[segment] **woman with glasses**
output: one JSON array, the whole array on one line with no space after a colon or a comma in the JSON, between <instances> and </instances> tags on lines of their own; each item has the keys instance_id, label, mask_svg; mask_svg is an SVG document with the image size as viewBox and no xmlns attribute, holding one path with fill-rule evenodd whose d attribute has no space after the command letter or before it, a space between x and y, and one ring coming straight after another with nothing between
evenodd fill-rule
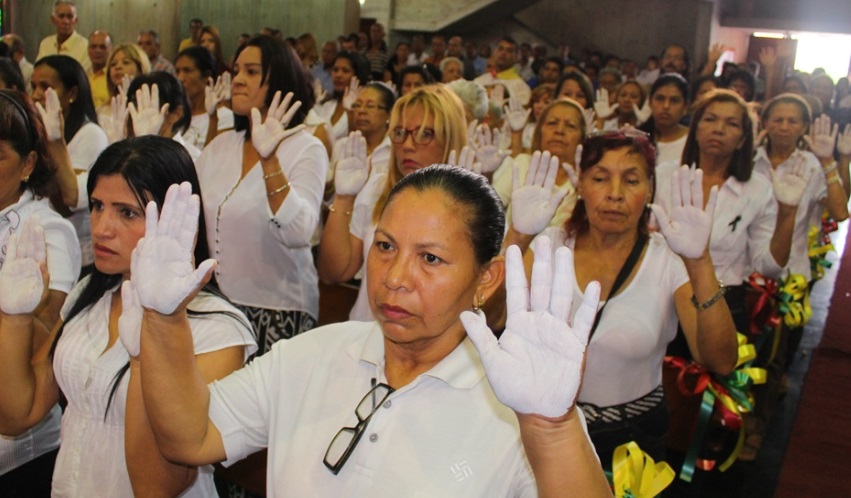
<instances>
[{"instance_id":1,"label":"woman with glasses","mask_svg":"<svg viewBox=\"0 0 851 498\"><path fill-rule=\"evenodd\" d=\"M417 170L432 164L446 162L450 151L460 151L466 143L466 123L462 104L458 98L447 86L430 86L418 89L397 101L390 115L389 136L391 143L388 167L371 167L365 158L365 151L355 153L356 148L363 149L363 140L349 141L352 150L343 161L337 161L335 177L336 196L331 206L320 246L318 261L319 276L325 283L332 284L349 281L361 271L373 242L378 216L392 187L402 178ZM368 276L364 274L355 304L350 314L350 319L368 321L374 320L367 298Z\"/></svg>"},{"instance_id":2,"label":"woman with glasses","mask_svg":"<svg viewBox=\"0 0 851 498\"><path fill-rule=\"evenodd\" d=\"M571 299L569 250L558 251L554 260L542 249L529 293L519 251L509 249L507 264L499 253L505 225L499 200L483 176L456 167L437 165L412 172L396 184L381 207L375 237L367 261L369 301L377 322L349 322L331 325L279 344L238 373L207 387L189 360L189 334L181 306L157 308L154 287L175 287L169 302L180 303L193 294L206 272L183 268L152 265L147 276L150 292L139 290L139 302L147 309L142 326L141 378L144 403L161 451L168 459L193 465L222 461L227 465L268 446L267 496L557 496L612 496L583 428L581 413L573 405L580 382L585 340L597 303L599 285L591 282L572 326L567 321ZM509 325L499 343L476 310L493 294L505 275L508 281ZM181 213L164 208L163 219L182 219ZM159 233L154 239L174 239L166 225ZM139 258L147 256L148 247L140 248Z\"/></svg>"},{"instance_id":3,"label":"woman with glasses","mask_svg":"<svg viewBox=\"0 0 851 498\"><path fill-rule=\"evenodd\" d=\"M569 247L573 251L575 275L568 284L578 293L591 281L601 282L601 299L589 341L584 380L577 400L588 421L589 432L604 468L611 469L614 448L632 440L657 461L665 458L665 440L669 419L662 383L662 366L668 343L674 339L680 322L693 355L714 372L729 373L736 364L736 329L723 297L723 286L717 281L707 246L717 192L691 188L702 174L686 169L677 173L673 186L677 202L663 210L652 204L656 188L655 151L644 133L633 130L604 133L587 139L582 150L577 187L578 201L570 219L563 226L549 227L542 233L553 241L552 248ZM661 225L661 234L648 229L651 207ZM527 271L531 271L531 253L527 255ZM539 246L535 245L534 254L538 257Z\"/></svg>"},{"instance_id":4,"label":"woman with glasses","mask_svg":"<svg viewBox=\"0 0 851 498\"><path fill-rule=\"evenodd\" d=\"M232 91L232 106L235 117L235 129L221 134L205 147L196 163L203 194L205 220L209 228L207 240L211 255L219 262L216 278L223 293L243 311L255 327L261 355L275 342L312 328L318 315L318 281L309 244L318 222L328 160L324 145L299 127L312 105L313 92L299 61L291 50L271 37L259 36L251 40L237 52Z\"/></svg>"}]
</instances>

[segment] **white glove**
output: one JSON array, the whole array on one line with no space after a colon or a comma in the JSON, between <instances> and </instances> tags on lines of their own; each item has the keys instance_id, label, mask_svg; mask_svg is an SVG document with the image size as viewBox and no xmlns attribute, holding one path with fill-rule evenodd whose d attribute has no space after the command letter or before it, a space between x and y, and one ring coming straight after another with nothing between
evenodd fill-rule
<instances>
[{"instance_id":1,"label":"white glove","mask_svg":"<svg viewBox=\"0 0 851 498\"><path fill-rule=\"evenodd\" d=\"M481 173L486 174L491 173L497 169L502 163L505 158L509 155L509 151L505 150L500 150L498 145L500 141L501 132L497 129L491 130L487 125L483 125L478 128L476 138L476 161L481 164Z\"/></svg>"},{"instance_id":2,"label":"white glove","mask_svg":"<svg viewBox=\"0 0 851 498\"><path fill-rule=\"evenodd\" d=\"M129 92L129 88L131 81L130 76L125 74L122 79L121 83L118 86L118 93L124 97L125 97L125 103Z\"/></svg>"},{"instance_id":3,"label":"white glove","mask_svg":"<svg viewBox=\"0 0 851 498\"><path fill-rule=\"evenodd\" d=\"M165 103L160 109L158 87L155 83L149 90L148 84L143 84L141 88L136 91L136 105L130 103L127 107L133 123L133 129L135 136L158 135L161 129L170 105Z\"/></svg>"},{"instance_id":4,"label":"white glove","mask_svg":"<svg viewBox=\"0 0 851 498\"><path fill-rule=\"evenodd\" d=\"M49 278L46 259L46 242L43 228L36 218L30 217L23 224L18 233L14 233L9 237L6 248L6 257L0 270L0 308L6 315L31 314L46 297Z\"/></svg>"},{"instance_id":5,"label":"white glove","mask_svg":"<svg viewBox=\"0 0 851 498\"><path fill-rule=\"evenodd\" d=\"M836 147L837 150L841 156L851 156L851 123L844 128L843 133L838 136Z\"/></svg>"},{"instance_id":6,"label":"white glove","mask_svg":"<svg viewBox=\"0 0 851 498\"><path fill-rule=\"evenodd\" d=\"M532 156L526 176L525 183L521 185L519 178L519 166L515 164L512 171L513 187L511 198L511 223L515 230L526 235L536 235L546 228L566 194L566 190L560 189L555 186L556 175L560 166L558 157L552 155L548 152L535 151Z\"/></svg>"},{"instance_id":7,"label":"white glove","mask_svg":"<svg viewBox=\"0 0 851 498\"><path fill-rule=\"evenodd\" d=\"M288 93L281 102L281 92L277 91L274 96L265 119L261 124L261 112L256 108L251 108L252 127L251 134L252 144L262 159L266 159L273 153L284 139L302 130L303 124L291 129L286 128L301 105L301 101L296 101L290 106L293 95L292 91Z\"/></svg>"},{"instance_id":8,"label":"white glove","mask_svg":"<svg viewBox=\"0 0 851 498\"><path fill-rule=\"evenodd\" d=\"M821 115L814 120L811 129L811 134L803 137L812 152L820 159L828 159L833 157L834 148L838 132L838 124L834 124L831 129L831 118L826 115Z\"/></svg>"},{"instance_id":9,"label":"white glove","mask_svg":"<svg viewBox=\"0 0 851 498\"><path fill-rule=\"evenodd\" d=\"M572 325L568 323L572 307L573 257L569 249L562 247L556 251L553 270L551 244L547 237L539 237L535 244L535 256L532 273L531 292L528 287L521 252L517 246L509 247L506 256L506 291L507 319L505 331L498 341L486 324L485 316L468 311L463 312L460 318L471 340L479 352L489 382L498 399L518 414L535 414L553 418L562 416L574 407L581 383L586 346L599 302L600 285L593 281L586 287L583 301L574 318Z\"/></svg>"},{"instance_id":10,"label":"white glove","mask_svg":"<svg viewBox=\"0 0 851 498\"><path fill-rule=\"evenodd\" d=\"M37 110L41 116L45 129L48 141L57 141L63 138L63 116L61 107L57 93L52 88L48 88L45 93L45 106L42 106L41 103L36 103Z\"/></svg>"},{"instance_id":11,"label":"white glove","mask_svg":"<svg viewBox=\"0 0 851 498\"><path fill-rule=\"evenodd\" d=\"M594 109L583 109L583 116L585 123L586 127L585 132L586 130L586 135L592 132L596 129L596 114Z\"/></svg>"},{"instance_id":12,"label":"white glove","mask_svg":"<svg viewBox=\"0 0 851 498\"><path fill-rule=\"evenodd\" d=\"M800 203L814 170L807 168L807 161L802 155L795 153L791 159L794 161L792 165L786 173L781 175L776 172L773 168L770 171L772 184L776 200L781 204L788 206L796 206Z\"/></svg>"},{"instance_id":13,"label":"white glove","mask_svg":"<svg viewBox=\"0 0 851 498\"><path fill-rule=\"evenodd\" d=\"M192 194L189 181L179 185L175 184L168 189L161 213L157 213L157 204L151 200L146 207L146 234L138 243L131 256L131 277L138 296L138 302L144 307L165 315L173 314L181 305L185 305L201 288L216 264L215 260L209 259L201 263L196 270L193 264L193 253L200 209L200 200L197 194Z\"/></svg>"},{"instance_id":14,"label":"white glove","mask_svg":"<svg viewBox=\"0 0 851 498\"><path fill-rule=\"evenodd\" d=\"M132 358L138 357L140 350L140 338L143 309L140 304L136 290L131 280L126 280L122 283L121 290L122 311L118 321L119 336L122 344Z\"/></svg>"},{"instance_id":15,"label":"white glove","mask_svg":"<svg viewBox=\"0 0 851 498\"><path fill-rule=\"evenodd\" d=\"M447 161L447 164L465 169L477 173L482 174L482 164L475 162L476 154L469 146L464 146L458 154L455 150L450 151Z\"/></svg>"},{"instance_id":16,"label":"white glove","mask_svg":"<svg viewBox=\"0 0 851 498\"><path fill-rule=\"evenodd\" d=\"M577 170L581 161L583 146L581 145L577 145L575 155L574 165L567 163L562 163L562 167L568 175L569 180L575 189L579 184L579 180Z\"/></svg>"},{"instance_id":17,"label":"white glove","mask_svg":"<svg viewBox=\"0 0 851 498\"><path fill-rule=\"evenodd\" d=\"M360 131L353 131L349 135L347 140L342 149L342 156L337 162L335 173L335 190L337 195L357 195L365 185L369 175L369 169L367 159L367 146L366 141Z\"/></svg>"},{"instance_id":18,"label":"white glove","mask_svg":"<svg viewBox=\"0 0 851 498\"><path fill-rule=\"evenodd\" d=\"M711 188L709 199L704 210L703 203L704 199L703 190L703 172L699 169L692 170L684 164L679 171L675 171L671 178L672 200L672 206L670 217L661 206L652 203L651 208L658 222L660 230L665 237L672 251L684 258L697 259L703 255L708 244L711 231L718 190L716 185Z\"/></svg>"},{"instance_id":19,"label":"white glove","mask_svg":"<svg viewBox=\"0 0 851 498\"><path fill-rule=\"evenodd\" d=\"M510 126L508 122L504 122L499 136L497 145L499 150L504 151L510 151L511 147L511 130Z\"/></svg>"},{"instance_id":20,"label":"white glove","mask_svg":"<svg viewBox=\"0 0 851 498\"><path fill-rule=\"evenodd\" d=\"M208 78L208 83L205 89L205 110L209 116L214 115L217 111L219 104L229 99L231 94L231 77L229 73L223 73L214 83L213 77Z\"/></svg>"},{"instance_id":21,"label":"white glove","mask_svg":"<svg viewBox=\"0 0 851 498\"><path fill-rule=\"evenodd\" d=\"M493 102L497 107L502 108L505 104L505 88L503 84L497 82L492 88L489 97L489 101Z\"/></svg>"},{"instance_id":22,"label":"white glove","mask_svg":"<svg viewBox=\"0 0 851 498\"><path fill-rule=\"evenodd\" d=\"M596 99L594 105L594 109L598 117L602 119L609 119L615 112L619 106L616 102L614 105L610 105L608 92L604 89L598 89L596 92Z\"/></svg>"},{"instance_id":23,"label":"white glove","mask_svg":"<svg viewBox=\"0 0 851 498\"><path fill-rule=\"evenodd\" d=\"M360 88L358 78L353 76L350 81L350 85L345 89L344 94L342 98L342 102L344 109L348 111L352 110L352 107L357 100Z\"/></svg>"},{"instance_id":24,"label":"white glove","mask_svg":"<svg viewBox=\"0 0 851 498\"><path fill-rule=\"evenodd\" d=\"M477 130L479 121L477 119L473 119L468 125L467 132L467 143L472 149L476 149L476 142Z\"/></svg>"},{"instance_id":25,"label":"white glove","mask_svg":"<svg viewBox=\"0 0 851 498\"><path fill-rule=\"evenodd\" d=\"M326 97L327 93L324 88L321 82L317 78L313 82L314 95L316 104L320 102Z\"/></svg>"},{"instance_id":26,"label":"white glove","mask_svg":"<svg viewBox=\"0 0 851 498\"><path fill-rule=\"evenodd\" d=\"M128 114L127 98L122 94L111 97L111 103L112 115L106 123L101 123L106 134L107 134L109 143L113 144L126 138L126 125Z\"/></svg>"},{"instance_id":27,"label":"white glove","mask_svg":"<svg viewBox=\"0 0 851 498\"><path fill-rule=\"evenodd\" d=\"M650 99L646 97L644 104L640 108L635 104L633 104L633 112L637 119L637 124L641 124L647 122L652 115L652 110L649 103Z\"/></svg>"},{"instance_id":28,"label":"white glove","mask_svg":"<svg viewBox=\"0 0 851 498\"><path fill-rule=\"evenodd\" d=\"M504 113L506 121L508 122L512 131L518 132L522 132L528 120L532 108L525 110L517 97L512 95L509 99L508 103L504 108Z\"/></svg>"}]
</instances>

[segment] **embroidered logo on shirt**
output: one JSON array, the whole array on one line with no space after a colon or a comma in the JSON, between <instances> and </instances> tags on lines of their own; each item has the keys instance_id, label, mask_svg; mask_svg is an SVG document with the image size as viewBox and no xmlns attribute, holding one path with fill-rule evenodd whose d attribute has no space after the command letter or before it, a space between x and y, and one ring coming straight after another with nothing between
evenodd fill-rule
<instances>
[{"instance_id":1,"label":"embroidered logo on shirt","mask_svg":"<svg viewBox=\"0 0 851 498\"><path fill-rule=\"evenodd\" d=\"M462 482L473 475L472 470L469 465L466 461L461 461L449 467L455 478L456 482Z\"/></svg>"}]
</instances>

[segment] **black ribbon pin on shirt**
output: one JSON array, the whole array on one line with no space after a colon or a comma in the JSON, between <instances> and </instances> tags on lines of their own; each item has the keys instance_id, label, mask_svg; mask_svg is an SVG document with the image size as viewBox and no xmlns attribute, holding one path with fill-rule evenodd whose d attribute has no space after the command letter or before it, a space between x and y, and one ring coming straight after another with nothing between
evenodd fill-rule
<instances>
[{"instance_id":1,"label":"black ribbon pin on shirt","mask_svg":"<svg viewBox=\"0 0 851 498\"><path fill-rule=\"evenodd\" d=\"M733 232L735 231L737 226L738 222L742 220L742 219L741 215L737 215L728 225L732 227L731 230Z\"/></svg>"}]
</instances>

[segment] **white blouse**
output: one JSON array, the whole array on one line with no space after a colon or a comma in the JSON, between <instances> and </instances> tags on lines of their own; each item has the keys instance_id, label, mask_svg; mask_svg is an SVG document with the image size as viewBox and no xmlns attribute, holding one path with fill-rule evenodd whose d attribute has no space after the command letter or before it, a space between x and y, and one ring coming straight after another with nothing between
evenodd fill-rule
<instances>
[{"instance_id":1,"label":"white blouse","mask_svg":"<svg viewBox=\"0 0 851 498\"><path fill-rule=\"evenodd\" d=\"M303 131L286 139L277 149L277 156L290 187L287 196L276 213L271 212L262 168L259 161L241 178L245 132L229 131L220 135L204 149L196 164L201 187L210 253L218 262L216 277L222 291L233 303L265 309L302 311L318 317L318 279L311 251L311 238L318 222L328 163L327 151L319 140Z\"/></svg>"},{"instance_id":2,"label":"white blouse","mask_svg":"<svg viewBox=\"0 0 851 498\"><path fill-rule=\"evenodd\" d=\"M83 266L92 264L94 260L91 238L91 226L87 192L88 172L102 151L106 149L109 144L107 135L96 123L85 123L66 146L71 159L72 167L83 172L77 174L78 194L77 205L70 210L74 213L68 218L76 229L81 248Z\"/></svg>"},{"instance_id":3,"label":"white blouse","mask_svg":"<svg viewBox=\"0 0 851 498\"><path fill-rule=\"evenodd\" d=\"M119 339L106 350L109 338L108 324L113 290L66 324L55 354L53 364L56 380L69 403L62 418L62 441L54 472L52 496L57 497L77 497L92 496L128 497L133 495L125 457L125 409L130 372L124 374L110 403L110 398L116 374L129 362L129 355ZM258 348L250 324L237 309L222 299L203 292L189 304L191 310L215 313L190 318L195 351L198 355L237 346L245 347L245 360ZM216 496L212 476L212 465L199 468L198 477L191 487L180 496L186 497ZM89 278L77 285L63 307L62 316L64 320Z\"/></svg>"}]
</instances>

